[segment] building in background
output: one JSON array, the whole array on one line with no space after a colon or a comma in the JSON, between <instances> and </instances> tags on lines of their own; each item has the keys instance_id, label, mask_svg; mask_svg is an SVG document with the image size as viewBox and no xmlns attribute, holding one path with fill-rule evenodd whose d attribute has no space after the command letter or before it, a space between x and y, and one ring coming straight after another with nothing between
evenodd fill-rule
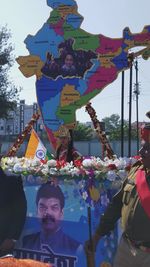
<instances>
[{"instance_id":1,"label":"building in background","mask_svg":"<svg viewBox=\"0 0 150 267\"><path fill-rule=\"evenodd\" d=\"M29 105L25 104L25 100L21 100L15 111L11 111L7 119L0 119L0 135L3 136L17 135L21 133L25 128L26 126L30 121L34 113L36 113L38 109L38 107L37 103L33 103L33 105ZM37 122L38 123L35 123L34 127L37 132L42 133L40 132L44 130L43 124L41 116Z\"/></svg>"}]
</instances>

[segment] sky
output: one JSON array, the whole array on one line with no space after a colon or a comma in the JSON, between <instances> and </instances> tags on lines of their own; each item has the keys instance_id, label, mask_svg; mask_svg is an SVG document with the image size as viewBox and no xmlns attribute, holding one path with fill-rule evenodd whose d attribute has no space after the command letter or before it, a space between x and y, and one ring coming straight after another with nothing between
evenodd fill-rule
<instances>
[{"instance_id":1,"label":"sky","mask_svg":"<svg viewBox=\"0 0 150 267\"><path fill-rule=\"evenodd\" d=\"M124 1L116 0L109 1L103 0L76 0L78 7L78 11L84 18L81 28L90 33L97 34L102 34L108 37L115 38L121 38L123 30L127 25L132 33L140 33L145 25L150 25L150 0L144 0L140 1L134 0L128 0ZM28 34L35 35L47 20L50 14L51 9L48 6L46 0L4 0L0 0L0 27L6 25L11 30L12 36L11 40L14 45L15 50L14 51L15 57L29 55L29 53L25 46L24 41ZM95 109L99 120L105 117L111 116L113 114L117 114L121 115L121 73L116 81L115 81L108 86L98 95L91 101L92 105ZM140 57L138 60L138 75L140 87L139 104L139 121L147 121L145 113L150 110L150 60L144 60ZM25 78L18 68L17 61L9 74L11 78L17 86L21 86L23 89L20 95L20 99L25 99L26 104L31 104L36 101L35 85L36 77ZM129 115L129 71L125 71L125 98L124 102L125 108L125 119L128 119ZM82 109L78 110L76 116L78 121L83 122L90 121L89 115L85 111L85 106ZM135 96L133 96L132 109L132 122L136 121L136 105ZM134 91L135 79L135 69L133 66L133 89Z\"/></svg>"}]
</instances>

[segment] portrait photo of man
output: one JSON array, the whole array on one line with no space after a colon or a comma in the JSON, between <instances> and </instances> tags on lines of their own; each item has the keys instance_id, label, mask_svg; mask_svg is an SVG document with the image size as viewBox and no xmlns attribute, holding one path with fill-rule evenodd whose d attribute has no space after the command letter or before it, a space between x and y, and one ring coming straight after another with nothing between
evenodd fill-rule
<instances>
[{"instance_id":1,"label":"portrait photo of man","mask_svg":"<svg viewBox=\"0 0 150 267\"><path fill-rule=\"evenodd\" d=\"M74 255L80 253L82 250L82 244L78 241L69 236L64 232L62 227L62 223L64 216L64 212L65 198L61 188L57 185L52 184L49 182L46 183L41 185L37 192L36 198L37 216L40 223L40 227L41 227L40 231L27 235L23 237L22 247L28 249L39 251L43 250L42 249L42 245L48 245L51 250L55 253L67 254Z\"/></svg>"}]
</instances>

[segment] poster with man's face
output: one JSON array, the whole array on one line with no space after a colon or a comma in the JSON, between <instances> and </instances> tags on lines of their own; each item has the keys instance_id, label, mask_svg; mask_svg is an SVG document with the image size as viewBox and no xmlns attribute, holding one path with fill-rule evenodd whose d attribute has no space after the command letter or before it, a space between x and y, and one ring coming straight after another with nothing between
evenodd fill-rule
<instances>
[{"instance_id":1,"label":"poster with man's face","mask_svg":"<svg viewBox=\"0 0 150 267\"><path fill-rule=\"evenodd\" d=\"M26 222L22 234L15 251L15 256L21 258L31 258L43 261L44 262L50 262L55 267L87 267L86 256L84 250L84 242L89 239L89 224L88 211L89 204L86 198L86 185L84 189L82 184L73 182L71 183L59 182L61 183L56 185L49 183L43 184L25 185L24 188L27 200L27 206L28 204ZM108 237L104 237L100 242L97 248L97 251L95 255L96 263L98 267L103 266L107 262L107 266L111 266L115 252L117 243L117 230ZM108 203L111 194L104 191L105 192L101 192L101 196L99 201L91 206L91 213L92 233L95 230L99 222L100 214L103 213Z\"/></svg>"}]
</instances>

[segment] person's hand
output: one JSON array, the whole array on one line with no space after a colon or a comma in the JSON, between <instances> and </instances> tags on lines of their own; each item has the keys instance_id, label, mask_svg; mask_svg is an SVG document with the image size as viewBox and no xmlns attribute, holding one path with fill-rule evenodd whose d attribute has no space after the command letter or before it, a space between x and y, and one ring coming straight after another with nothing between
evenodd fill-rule
<instances>
[{"instance_id":1,"label":"person's hand","mask_svg":"<svg viewBox=\"0 0 150 267\"><path fill-rule=\"evenodd\" d=\"M15 241L12 239L5 239L0 246L0 250L3 251L9 251L13 249L15 245Z\"/></svg>"}]
</instances>

